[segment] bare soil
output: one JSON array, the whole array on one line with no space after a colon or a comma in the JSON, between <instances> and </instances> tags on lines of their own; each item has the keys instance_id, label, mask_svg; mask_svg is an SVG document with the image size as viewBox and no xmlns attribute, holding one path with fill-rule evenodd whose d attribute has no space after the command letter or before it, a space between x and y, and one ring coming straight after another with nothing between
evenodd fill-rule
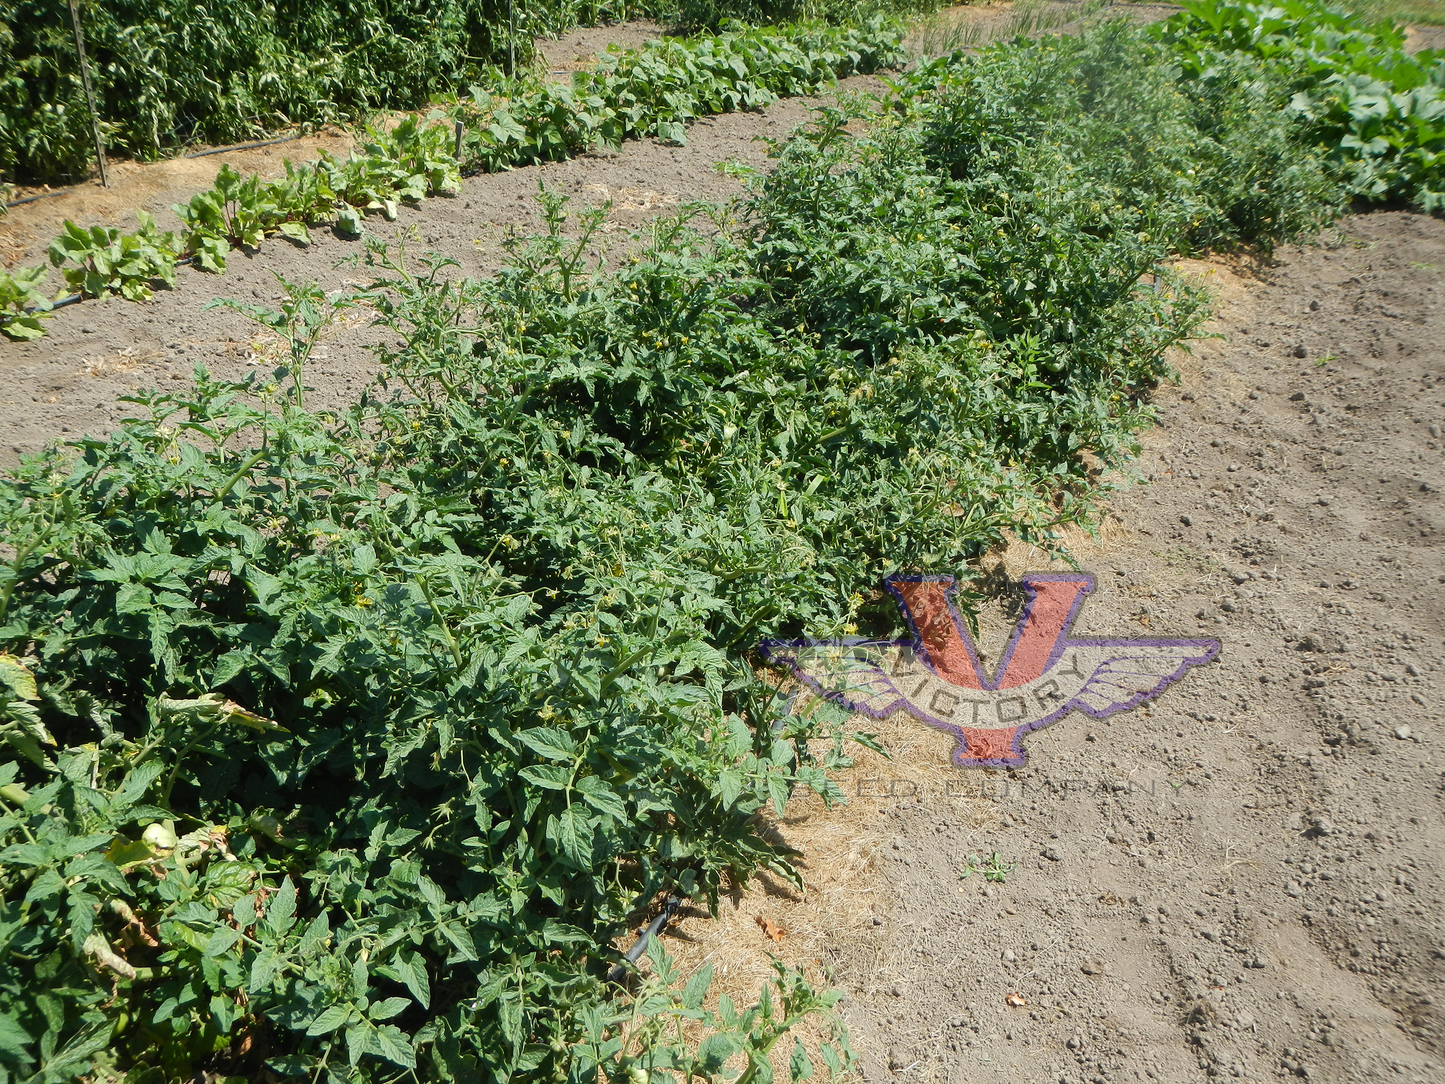
<instances>
[{"instance_id":1,"label":"bare soil","mask_svg":"<svg viewBox=\"0 0 1445 1084\"><path fill-rule=\"evenodd\" d=\"M876 726L892 759L866 754L843 780L849 805L831 810L800 796L772 829L803 852L805 893L763 877L725 900L718 917L689 912L667 941L685 965L716 964L720 985L741 998L757 989L773 955L819 968L841 986L866 1082L1119 1081L1445 1080L1445 823L1444 819L1445 565L1441 426L1445 426L1445 222L1402 212L1352 217L1316 245L1285 248L1272 265L1190 264L1217 292L1216 335L1177 359L1182 381L1156 391L1160 426L1147 432L1138 477L1119 491L1097 538L1074 538L1074 555L1099 583L1076 628L1079 635L1217 636L1220 658L1185 677L1149 706L1098 723L1076 714L1026 739L1029 765L1014 771L953 770L944 736L898 718ZM0 345L0 467L52 440L108 431L126 411L117 394L188 378L193 362L232 376L265 359L266 345L237 314L204 306L212 296L275 299L277 274L338 288L367 275L345 264L361 246L327 235L305 250L276 239L216 280L189 270L151 305L93 301L60 311L40 342ZM726 159L766 162L758 137L786 135L814 102L795 101L695 124L685 148L635 142L618 154L470 179L457 199L430 200L375 233L455 257L467 275L494 271L505 230L534 228L539 182L586 202L609 198L619 238L690 199L728 199L740 189L713 166ZM354 397L374 372L365 326L342 325L310 372L315 402L339 407ZM1017 544L984 562L995 595L983 615L985 647L997 650L1018 613L1017 575L1051 566L1044 555ZM1000 884L960 873L996 851L1013 869Z\"/></svg>"}]
</instances>

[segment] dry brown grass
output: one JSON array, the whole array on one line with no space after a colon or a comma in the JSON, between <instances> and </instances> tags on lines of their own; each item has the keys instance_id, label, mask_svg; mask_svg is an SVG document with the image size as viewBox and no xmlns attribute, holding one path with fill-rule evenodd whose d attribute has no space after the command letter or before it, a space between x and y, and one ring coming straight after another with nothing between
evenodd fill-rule
<instances>
[{"instance_id":1,"label":"dry brown grass","mask_svg":"<svg viewBox=\"0 0 1445 1084\"><path fill-rule=\"evenodd\" d=\"M834 981L832 953L838 942L866 937L876 916L890 923L894 901L875 859L888 838L882 812L906 795L946 794L959 775L950 763L953 739L900 713L884 721L856 718L859 728L874 733L885 753L853 745L854 766L834 775L848 801L830 808L812 792L794 794L780 818L769 809L764 818L763 833L800 853L796 863L803 885L801 890L779 877L763 874L721 896L717 916L708 916L705 905L686 907L668 932L664 942L682 973L689 976L711 963L715 976L707 1003L714 1005L723 993L742 1006L756 1004L761 989L773 975L773 959L804 970L815 983L828 986ZM799 1037L816 1064L818 1046L831 1032L827 1022L818 1018L799 1030ZM960 796L955 800L985 823L995 817L988 802ZM793 1043L785 1039L774 1052L775 1068L783 1074ZM763 926L770 924L782 933L778 940L771 939Z\"/></svg>"}]
</instances>

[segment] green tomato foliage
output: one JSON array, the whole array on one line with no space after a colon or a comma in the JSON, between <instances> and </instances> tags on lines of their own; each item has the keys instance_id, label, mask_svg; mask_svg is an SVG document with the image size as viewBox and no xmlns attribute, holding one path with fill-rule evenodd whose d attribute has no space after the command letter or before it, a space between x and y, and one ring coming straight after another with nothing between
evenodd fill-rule
<instances>
[{"instance_id":1,"label":"green tomato foliage","mask_svg":"<svg viewBox=\"0 0 1445 1084\"><path fill-rule=\"evenodd\" d=\"M533 37L627 13L628 5L561 0L511 5L501 0L362 0L345 3L266 3L259 0L110 0L80 4L90 66L106 141L112 152L145 159L194 141L234 142L295 125L365 120L374 110L423 107L431 95L477 80L495 63L530 60ZM83 96L66 0L11 0L0 8L7 46L0 75L0 174L40 181L82 174L92 154L89 113Z\"/></svg>"}]
</instances>

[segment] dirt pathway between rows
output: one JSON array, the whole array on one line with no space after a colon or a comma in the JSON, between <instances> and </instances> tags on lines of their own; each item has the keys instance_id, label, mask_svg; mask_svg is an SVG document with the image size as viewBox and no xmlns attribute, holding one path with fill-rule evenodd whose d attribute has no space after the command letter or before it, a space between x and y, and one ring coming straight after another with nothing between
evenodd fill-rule
<instances>
[{"instance_id":1,"label":"dirt pathway between rows","mask_svg":"<svg viewBox=\"0 0 1445 1084\"><path fill-rule=\"evenodd\" d=\"M1441 429L1445 422L1445 222L1394 212L1349 219L1322 245L1289 249L1255 275L1199 264L1219 293L1218 334L1181 359L1182 385L1157 392L1162 424L1147 435L1141 482L1118 494L1099 541L1079 540L1078 559L1099 581L1077 625L1079 635L1217 636L1224 650L1145 708L1096 723L1076 714L1025 740L1030 764L1019 771L958 773L939 734L897 721L877 727L894 759L866 758L845 778L849 807L828 812L800 799L778 829L805 851L806 896L765 880L725 903L720 917L688 916L669 943L685 965L712 959L728 989L755 990L772 954L825 967L842 988L867 1082L1122 1081L1445 1079L1445 901L1441 703L1445 649ZM143 307L116 299L63 309L39 343L0 346L0 467L54 439L107 431L123 413L117 394L188 378L194 361L231 376L256 363L263 344L234 312L203 309L213 295L268 300L278 295L273 273L337 288L366 274L343 264L360 246L327 235L306 251L275 240L216 280L183 270L180 288ZM456 200L431 200L376 233L455 257L469 275L496 269L502 232L536 225L534 194L541 180L585 203L610 197L619 237L690 198L727 199L740 188L713 168L719 160L765 161L757 136L780 136L807 117L808 100L696 124L685 149L635 142L619 154L471 179ZM371 376L364 325L344 326L309 372L320 405L347 403ZM999 596L985 615L985 645L996 655L1018 606L1007 580L1048 565L1019 545L989 561ZM961 875L971 854L1017 864L1001 885ZM774 923L782 940L765 938L758 915Z\"/></svg>"},{"instance_id":2,"label":"dirt pathway between rows","mask_svg":"<svg viewBox=\"0 0 1445 1084\"><path fill-rule=\"evenodd\" d=\"M1095 723L1078 714L1027 739L1029 767L973 780L982 797L959 802L933 790L879 812L891 835L879 862L892 899L885 926L838 932L837 967L859 994L852 1013L873 1052L866 1078L964 1081L1273 1079L1283 1074L1333 1081L1445 1079L1444 888L1440 703L1445 689L1445 568L1440 429L1445 423L1445 223L1405 213L1348 219L1342 243L1292 249L1254 280L1219 271L1219 338L1182 361L1183 386L1159 392L1161 427L1147 435L1146 482L1118 496L1103 543L1079 554L1099 582L1078 626L1083 635L1215 636L1224 645L1217 661L1172 686L1153 706ZM1006 884L981 893L979 876L959 881L966 853L998 851L1019 866ZM1012 575L1038 564L1023 552L1005 554ZM1028 1007L1004 1004L1016 990Z\"/></svg>"}]
</instances>

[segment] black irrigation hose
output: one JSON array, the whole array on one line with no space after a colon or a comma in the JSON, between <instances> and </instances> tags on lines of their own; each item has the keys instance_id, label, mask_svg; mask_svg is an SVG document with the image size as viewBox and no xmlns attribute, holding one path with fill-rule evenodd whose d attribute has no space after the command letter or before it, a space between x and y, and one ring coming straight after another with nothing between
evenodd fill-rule
<instances>
[{"instance_id":1,"label":"black irrigation hose","mask_svg":"<svg viewBox=\"0 0 1445 1084\"><path fill-rule=\"evenodd\" d=\"M72 189L66 188L57 188L52 192L42 192L38 195L28 195L23 199L14 199L4 206L4 210L8 211L13 207L19 207L20 204L32 204L38 199L48 199L55 195L64 195Z\"/></svg>"},{"instance_id":2,"label":"black irrigation hose","mask_svg":"<svg viewBox=\"0 0 1445 1084\"><path fill-rule=\"evenodd\" d=\"M626 962L635 964L644 951L649 938L660 935L683 902L681 897L669 895L662 910L645 929L639 929L637 940L624 956ZM610 982L620 982L626 976L626 967L620 963L611 968L606 979Z\"/></svg>"},{"instance_id":3,"label":"black irrigation hose","mask_svg":"<svg viewBox=\"0 0 1445 1084\"><path fill-rule=\"evenodd\" d=\"M5 203L6 209L36 201L66 194L74 189L66 188L57 190L49 191L29 196Z\"/></svg>"},{"instance_id":4,"label":"black irrigation hose","mask_svg":"<svg viewBox=\"0 0 1445 1084\"><path fill-rule=\"evenodd\" d=\"M254 149L276 145L301 139L303 134L298 133L285 137L271 140L201 151L185 155L184 159L192 159L234 151Z\"/></svg>"}]
</instances>

